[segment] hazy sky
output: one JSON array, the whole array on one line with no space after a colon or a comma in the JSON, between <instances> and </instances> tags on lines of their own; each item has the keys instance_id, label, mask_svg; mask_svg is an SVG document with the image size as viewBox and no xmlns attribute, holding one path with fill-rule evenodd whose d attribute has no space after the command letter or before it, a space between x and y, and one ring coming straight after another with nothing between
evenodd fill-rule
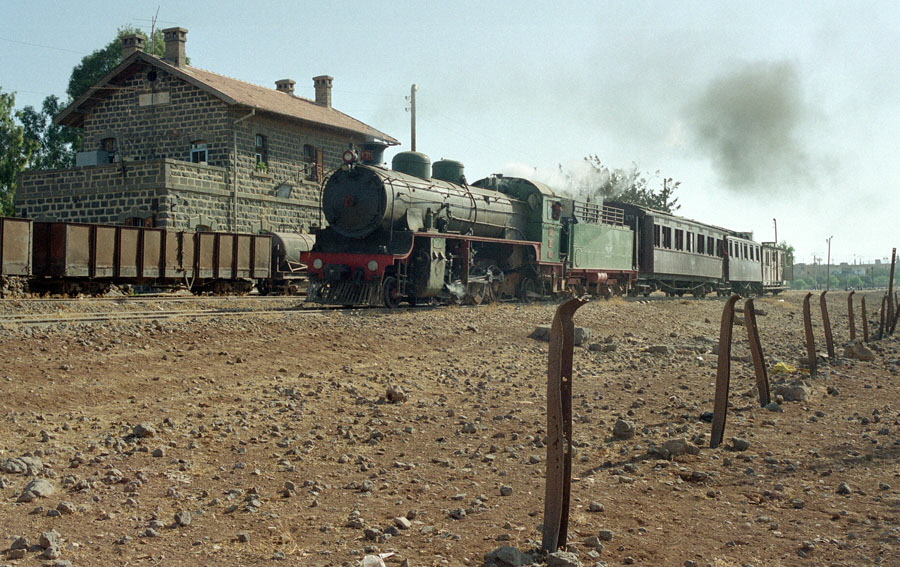
<instances>
[{"instance_id":1,"label":"hazy sky","mask_svg":"<svg viewBox=\"0 0 900 567\"><path fill-rule=\"evenodd\" d=\"M890 257L891 248L899 244L900 122L900 2L681 1L483 2L227 2L59 2L6 0L0 24L0 89L17 92L16 106L37 105L50 93L64 98L70 71L84 56L104 46L122 25L133 25L148 31L158 8L157 27L188 28L186 51L194 66L271 88L279 78L295 79L297 95L314 98L312 76L328 74L334 77L333 106L403 141L402 150L410 149L410 116L406 109L411 84L417 83L417 149L432 157L463 160L470 181L495 172L536 176L553 183L560 167L579 172L585 156L595 154L611 168L637 168L655 176L652 186L660 186L663 175L679 181L680 214L712 224L753 232L757 240L773 240L776 218L779 238L795 246L799 263L826 256L828 236L832 236L832 263Z\"/></svg>"}]
</instances>

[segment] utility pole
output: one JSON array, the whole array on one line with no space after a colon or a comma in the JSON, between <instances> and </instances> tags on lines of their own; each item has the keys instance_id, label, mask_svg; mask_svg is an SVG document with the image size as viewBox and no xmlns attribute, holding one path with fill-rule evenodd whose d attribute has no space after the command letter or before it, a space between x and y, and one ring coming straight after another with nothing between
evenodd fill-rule
<instances>
[{"instance_id":1,"label":"utility pole","mask_svg":"<svg viewBox=\"0 0 900 567\"><path fill-rule=\"evenodd\" d=\"M411 151L416 151L416 100L417 84L412 84L409 97L408 98L410 105L407 110L411 112Z\"/></svg>"},{"instance_id":2,"label":"utility pole","mask_svg":"<svg viewBox=\"0 0 900 567\"><path fill-rule=\"evenodd\" d=\"M830 253L831 241L834 235L827 237L826 241L828 245L827 261L826 280L826 291L830 290Z\"/></svg>"},{"instance_id":3,"label":"utility pole","mask_svg":"<svg viewBox=\"0 0 900 567\"><path fill-rule=\"evenodd\" d=\"M774 231L774 236L775 242L776 248L778 244L777 231L777 219L773 217Z\"/></svg>"}]
</instances>

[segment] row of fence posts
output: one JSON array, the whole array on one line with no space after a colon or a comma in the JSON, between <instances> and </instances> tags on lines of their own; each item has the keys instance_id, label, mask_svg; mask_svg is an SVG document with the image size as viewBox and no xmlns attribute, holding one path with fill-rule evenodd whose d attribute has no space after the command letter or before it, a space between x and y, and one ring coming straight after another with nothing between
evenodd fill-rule
<instances>
[{"instance_id":1,"label":"row of fence posts","mask_svg":"<svg viewBox=\"0 0 900 567\"><path fill-rule=\"evenodd\" d=\"M735 306L740 297L734 294L726 303L721 319L716 386L710 447L715 449L722 442L726 421L730 378L731 352ZM748 298L744 305L743 313L759 392L759 403L762 408L770 403L770 387L765 363L760 342L753 300ZM897 248L893 248L888 291L882 299L878 340L894 333L900 312L896 307L898 300L893 290L893 282ZM810 291L803 300L803 314L809 374L811 378L817 375L817 354L813 329L810 302L812 295ZM819 301L825 342L828 358L835 359L834 339L826 301L827 290L820 294ZM857 341L853 299L855 292L851 291L847 298L849 326L849 341ZM863 342L869 342L869 325L865 297L860 297Z\"/></svg>"},{"instance_id":2,"label":"row of fence posts","mask_svg":"<svg viewBox=\"0 0 900 567\"><path fill-rule=\"evenodd\" d=\"M548 359L547 405L547 468L542 539L542 551L549 554L566 545L571 488L572 462L572 391L574 328L573 318L576 310L586 303L582 298L571 298L558 307L551 329ZM716 387L710 447L715 448L721 444L725 429L731 368L731 350L736 307L741 296L733 295L726 302L721 321L718 355ZM753 299L746 299L742 310L756 378L760 407L771 404L770 385L758 328ZM878 339L894 333L900 311L896 307L900 298L895 297L892 286L896 259L896 248L892 253L889 288L882 301ZM815 377L817 370L817 357L812 322L810 302L813 293L807 293L803 301L803 314L810 376ZM825 291L821 293L819 300L828 358L833 359L835 355L832 331L828 311ZM850 342L857 340L853 301L854 291L847 297ZM861 308L863 341L869 342L869 331L865 297L861 297Z\"/></svg>"}]
</instances>

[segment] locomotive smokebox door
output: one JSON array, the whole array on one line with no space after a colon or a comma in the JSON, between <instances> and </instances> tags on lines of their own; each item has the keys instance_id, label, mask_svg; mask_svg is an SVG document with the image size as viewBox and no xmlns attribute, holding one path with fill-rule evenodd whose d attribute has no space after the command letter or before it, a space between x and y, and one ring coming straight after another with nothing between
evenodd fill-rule
<instances>
[{"instance_id":1,"label":"locomotive smokebox door","mask_svg":"<svg viewBox=\"0 0 900 567\"><path fill-rule=\"evenodd\" d=\"M442 238L417 238L413 255L413 262L410 272L413 282L412 288L415 296L420 298L437 296L441 291L445 280L446 263L446 240Z\"/></svg>"}]
</instances>

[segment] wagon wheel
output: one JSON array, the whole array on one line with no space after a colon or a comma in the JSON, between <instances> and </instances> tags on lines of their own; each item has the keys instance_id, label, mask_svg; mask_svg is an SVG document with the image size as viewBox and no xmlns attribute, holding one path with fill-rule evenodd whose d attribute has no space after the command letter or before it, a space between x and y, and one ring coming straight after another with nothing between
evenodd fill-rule
<instances>
[{"instance_id":1,"label":"wagon wheel","mask_svg":"<svg viewBox=\"0 0 900 567\"><path fill-rule=\"evenodd\" d=\"M389 276L384 279L382 287L382 297L385 307L393 309L398 307L400 302L399 283L396 277Z\"/></svg>"}]
</instances>

